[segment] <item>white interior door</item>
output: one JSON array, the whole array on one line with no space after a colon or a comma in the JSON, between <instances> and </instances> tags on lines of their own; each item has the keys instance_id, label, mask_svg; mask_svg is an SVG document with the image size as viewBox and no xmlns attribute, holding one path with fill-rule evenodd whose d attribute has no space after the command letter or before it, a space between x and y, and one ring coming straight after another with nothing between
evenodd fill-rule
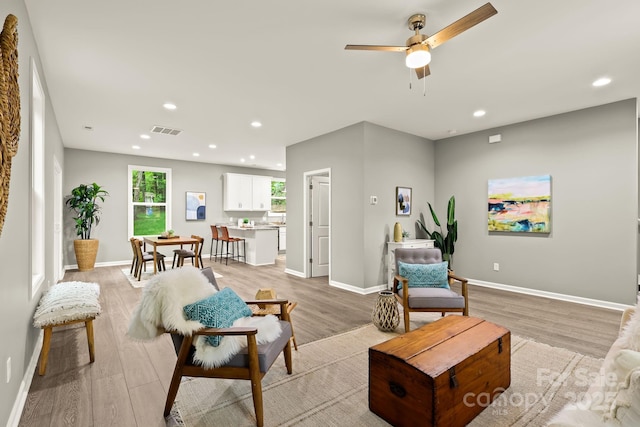
<instances>
[{"instance_id":1,"label":"white interior door","mask_svg":"<svg viewBox=\"0 0 640 427\"><path fill-rule=\"evenodd\" d=\"M311 195L311 216L310 220L311 236L311 277L329 276L330 216L329 198L330 192L330 181L329 177L321 176L312 176L310 193Z\"/></svg>"},{"instance_id":2,"label":"white interior door","mask_svg":"<svg viewBox=\"0 0 640 427\"><path fill-rule=\"evenodd\" d=\"M53 277L55 281L62 280L64 272L62 254L63 247L62 236L62 220L63 206L62 183L62 170L55 156L53 159L54 164L53 167L54 172L53 211L54 218L53 231Z\"/></svg>"}]
</instances>

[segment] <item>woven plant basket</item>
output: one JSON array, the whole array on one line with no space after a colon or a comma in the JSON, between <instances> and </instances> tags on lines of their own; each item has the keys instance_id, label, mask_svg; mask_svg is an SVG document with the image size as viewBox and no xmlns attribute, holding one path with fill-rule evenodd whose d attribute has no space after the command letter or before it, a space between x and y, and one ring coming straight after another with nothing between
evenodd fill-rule
<instances>
[{"instance_id":1,"label":"woven plant basket","mask_svg":"<svg viewBox=\"0 0 640 427\"><path fill-rule=\"evenodd\" d=\"M99 244L99 240L95 239L79 239L74 241L74 248L79 271L90 271L94 269Z\"/></svg>"}]
</instances>

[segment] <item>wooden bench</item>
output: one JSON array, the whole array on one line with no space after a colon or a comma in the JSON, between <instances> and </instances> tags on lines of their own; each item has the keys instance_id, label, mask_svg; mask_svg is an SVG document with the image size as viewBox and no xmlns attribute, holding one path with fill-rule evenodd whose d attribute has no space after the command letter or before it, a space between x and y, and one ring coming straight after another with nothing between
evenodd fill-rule
<instances>
[{"instance_id":1,"label":"wooden bench","mask_svg":"<svg viewBox=\"0 0 640 427\"><path fill-rule=\"evenodd\" d=\"M34 326L44 329L43 345L40 358L39 375L45 375L53 328L65 326L81 322L85 324L90 358L90 363L95 362L95 356L93 326L93 321L101 312L99 301L100 287L97 283L77 282L63 282L55 285L45 292L40 300L34 316Z\"/></svg>"}]
</instances>

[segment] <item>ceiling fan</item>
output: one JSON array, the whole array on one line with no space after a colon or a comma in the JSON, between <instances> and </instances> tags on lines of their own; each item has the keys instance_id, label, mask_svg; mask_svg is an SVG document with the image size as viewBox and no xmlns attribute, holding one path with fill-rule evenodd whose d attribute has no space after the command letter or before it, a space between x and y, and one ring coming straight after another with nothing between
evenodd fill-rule
<instances>
[{"instance_id":1,"label":"ceiling fan","mask_svg":"<svg viewBox=\"0 0 640 427\"><path fill-rule=\"evenodd\" d=\"M401 52L406 52L406 63L407 67L415 69L419 80L430 74L429 65L431 58L430 50L442 44L450 39L489 18L497 13L496 9L489 3L486 4L477 9L458 20L431 36L421 34L420 31L424 27L426 19L425 14L414 14L408 20L408 26L410 30L415 31L414 35L407 39L406 46L359 45L346 45L345 50L367 50Z\"/></svg>"}]
</instances>

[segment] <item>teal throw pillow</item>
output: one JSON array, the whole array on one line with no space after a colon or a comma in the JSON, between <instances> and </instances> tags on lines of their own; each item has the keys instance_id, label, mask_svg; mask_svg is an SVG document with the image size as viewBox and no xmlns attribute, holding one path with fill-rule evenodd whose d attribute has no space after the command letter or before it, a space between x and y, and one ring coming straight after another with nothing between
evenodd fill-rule
<instances>
[{"instance_id":1,"label":"teal throw pillow","mask_svg":"<svg viewBox=\"0 0 640 427\"><path fill-rule=\"evenodd\" d=\"M408 279L408 287L437 287L450 289L448 281L448 264L445 260L445 262L429 264L411 264L398 261L398 273L399 275Z\"/></svg>"},{"instance_id":2,"label":"teal throw pillow","mask_svg":"<svg viewBox=\"0 0 640 427\"><path fill-rule=\"evenodd\" d=\"M248 305L230 288L223 288L222 290L204 299L185 306L183 310L188 319L198 321L207 327L220 328L226 328L231 327L234 321L240 318L251 316L252 312ZM207 336L206 341L213 346L218 346L223 336Z\"/></svg>"}]
</instances>

